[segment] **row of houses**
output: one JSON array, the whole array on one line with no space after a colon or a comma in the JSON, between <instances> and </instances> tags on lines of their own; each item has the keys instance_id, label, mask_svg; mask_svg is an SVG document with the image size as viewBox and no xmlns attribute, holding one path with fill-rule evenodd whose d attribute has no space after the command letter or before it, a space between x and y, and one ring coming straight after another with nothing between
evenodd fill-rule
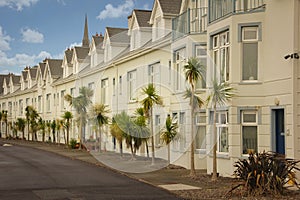
<instances>
[{"instance_id":1,"label":"row of houses","mask_svg":"<svg viewBox=\"0 0 300 200\"><path fill-rule=\"evenodd\" d=\"M47 58L33 67L26 67L19 76L12 74L0 75L1 93L0 102L1 110L8 110L8 121L13 121L20 117L24 117L24 108L30 104L35 107L43 119L52 120L60 117L66 110L73 110L63 98L67 93L77 97L80 86L85 86L94 90L93 103L102 103L109 106L111 116L122 111L132 114L136 108L141 106L141 89L149 83L153 82L165 105L155 107L153 118L156 132L162 128L168 114L177 119L180 137L171 144L171 160L176 164L189 168L190 148L191 141L195 140L196 147L195 154L196 168L207 169L208 174L212 172L212 127L213 111L210 104L196 111L196 120L191 122L189 100L183 98L186 86L183 68L189 58L197 56L206 67L206 80L197 82L197 94L204 99L209 95L213 79L228 83L237 90L235 97L225 105L219 105L217 109L217 148L218 172L224 176L230 176L233 172L233 164L237 159L247 156L248 151L274 151L296 159L300 158L299 130L300 126L300 73L299 69L300 21L300 0L183 0L154 0L152 10L133 10L128 19L128 28L120 28L106 27L104 35L97 34L89 38L86 17L82 45L66 50L63 60ZM155 137L155 148L158 156L165 157L166 152L160 139L158 133ZM96 137L91 125L86 127L85 139ZM104 139L108 149L113 150L113 140L108 133ZM197 131L195 138L191 138L190 127L193 122ZM75 124L70 138L78 138Z\"/></svg>"}]
</instances>

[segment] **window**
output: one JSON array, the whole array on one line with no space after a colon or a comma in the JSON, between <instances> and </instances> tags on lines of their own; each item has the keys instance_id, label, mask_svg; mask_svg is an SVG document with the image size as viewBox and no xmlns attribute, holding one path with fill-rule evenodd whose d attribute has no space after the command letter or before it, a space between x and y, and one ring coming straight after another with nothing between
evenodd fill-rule
<instances>
[{"instance_id":1,"label":"window","mask_svg":"<svg viewBox=\"0 0 300 200\"><path fill-rule=\"evenodd\" d=\"M65 90L62 90L61 93L60 98L61 96L60 102L61 100L61 110L64 111L65 107L65 98L64 100L65 94ZM57 96L58 98L58 95Z\"/></svg>"},{"instance_id":2,"label":"window","mask_svg":"<svg viewBox=\"0 0 300 200\"><path fill-rule=\"evenodd\" d=\"M40 112L41 114L42 110L42 96L38 96L38 112Z\"/></svg>"},{"instance_id":3,"label":"window","mask_svg":"<svg viewBox=\"0 0 300 200\"><path fill-rule=\"evenodd\" d=\"M116 93L116 81L114 77L113 79L113 93L114 97Z\"/></svg>"},{"instance_id":4,"label":"window","mask_svg":"<svg viewBox=\"0 0 300 200\"><path fill-rule=\"evenodd\" d=\"M216 119L217 137L217 151L223 153L227 153L228 151L228 115L228 111L217 111L216 115ZM212 111L210 114L210 120L212 124L213 122L213 117L214 113Z\"/></svg>"},{"instance_id":5,"label":"window","mask_svg":"<svg viewBox=\"0 0 300 200\"><path fill-rule=\"evenodd\" d=\"M161 116L159 115L155 115L155 144L156 146L160 146L162 143L160 136L160 132L162 127L161 126Z\"/></svg>"},{"instance_id":6,"label":"window","mask_svg":"<svg viewBox=\"0 0 300 200\"><path fill-rule=\"evenodd\" d=\"M47 112L50 112L51 110L51 94L47 94L46 97L46 108Z\"/></svg>"},{"instance_id":7,"label":"window","mask_svg":"<svg viewBox=\"0 0 300 200\"><path fill-rule=\"evenodd\" d=\"M242 27L242 76L242 80L245 81L250 80L248 81L254 80L258 80L258 27Z\"/></svg>"},{"instance_id":8,"label":"window","mask_svg":"<svg viewBox=\"0 0 300 200\"><path fill-rule=\"evenodd\" d=\"M158 84L160 84L160 62L153 64L148 66L148 77L149 83Z\"/></svg>"},{"instance_id":9,"label":"window","mask_svg":"<svg viewBox=\"0 0 300 200\"><path fill-rule=\"evenodd\" d=\"M185 64L185 48L182 48L182 49L175 51L174 55L175 57L175 85L175 90L179 91L183 89L183 74L182 76L183 71L183 67Z\"/></svg>"},{"instance_id":10,"label":"window","mask_svg":"<svg viewBox=\"0 0 300 200\"><path fill-rule=\"evenodd\" d=\"M200 112L196 114L196 123L197 129L196 127L197 132L195 140L195 145L196 149L202 150L206 150L206 113L204 112Z\"/></svg>"},{"instance_id":11,"label":"window","mask_svg":"<svg viewBox=\"0 0 300 200\"><path fill-rule=\"evenodd\" d=\"M101 103L105 104L106 106L108 103L108 79L104 79L102 80L101 81Z\"/></svg>"},{"instance_id":12,"label":"window","mask_svg":"<svg viewBox=\"0 0 300 200\"><path fill-rule=\"evenodd\" d=\"M70 90L70 94L73 98L75 95L75 88L71 88Z\"/></svg>"},{"instance_id":13,"label":"window","mask_svg":"<svg viewBox=\"0 0 300 200\"><path fill-rule=\"evenodd\" d=\"M200 61L201 65L203 65L205 70L205 72L204 79L200 80L197 81L196 85L196 89L199 89L206 88L206 77L207 61L207 46L205 45L196 45L195 48L195 55Z\"/></svg>"},{"instance_id":14,"label":"window","mask_svg":"<svg viewBox=\"0 0 300 200\"><path fill-rule=\"evenodd\" d=\"M122 95L122 76L119 76L119 94Z\"/></svg>"},{"instance_id":15,"label":"window","mask_svg":"<svg viewBox=\"0 0 300 200\"><path fill-rule=\"evenodd\" d=\"M128 90L129 100L133 101L136 100L136 70L134 70L129 72L128 72L127 76L128 86Z\"/></svg>"},{"instance_id":16,"label":"window","mask_svg":"<svg viewBox=\"0 0 300 200\"><path fill-rule=\"evenodd\" d=\"M21 100L23 99L19 100L19 115L23 115L23 100Z\"/></svg>"},{"instance_id":17,"label":"window","mask_svg":"<svg viewBox=\"0 0 300 200\"><path fill-rule=\"evenodd\" d=\"M26 98L26 107L30 105L30 98Z\"/></svg>"},{"instance_id":18,"label":"window","mask_svg":"<svg viewBox=\"0 0 300 200\"><path fill-rule=\"evenodd\" d=\"M214 69L213 78L221 82L228 81L229 81L229 74L230 76L229 67L229 58L230 60L229 53L229 48L230 44L229 35L229 31L226 31L213 36L213 53Z\"/></svg>"},{"instance_id":19,"label":"window","mask_svg":"<svg viewBox=\"0 0 300 200\"><path fill-rule=\"evenodd\" d=\"M242 111L241 119L242 125L242 136L243 154L247 154L251 152L257 152L257 134L258 116L257 111Z\"/></svg>"},{"instance_id":20,"label":"window","mask_svg":"<svg viewBox=\"0 0 300 200\"><path fill-rule=\"evenodd\" d=\"M172 120L178 124L178 132L177 137L176 135L177 140L174 140L173 147L175 149L182 151L184 151L186 146L186 138L185 134L186 124L186 119L185 112L173 112L172 115Z\"/></svg>"},{"instance_id":21,"label":"window","mask_svg":"<svg viewBox=\"0 0 300 200\"><path fill-rule=\"evenodd\" d=\"M169 62L169 67L168 65L169 69L168 67L169 74L168 79L168 84L171 85L171 83L172 79L171 81L172 76L171 78L172 68L172 63L170 59Z\"/></svg>"},{"instance_id":22,"label":"window","mask_svg":"<svg viewBox=\"0 0 300 200\"><path fill-rule=\"evenodd\" d=\"M88 84L88 88L92 90L93 92L94 90L94 82L92 82Z\"/></svg>"}]
</instances>

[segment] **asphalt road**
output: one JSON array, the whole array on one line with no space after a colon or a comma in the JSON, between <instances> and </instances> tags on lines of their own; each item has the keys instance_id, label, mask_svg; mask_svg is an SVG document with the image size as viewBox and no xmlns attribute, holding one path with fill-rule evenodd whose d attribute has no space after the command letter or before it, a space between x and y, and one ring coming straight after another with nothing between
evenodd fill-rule
<instances>
[{"instance_id":1,"label":"asphalt road","mask_svg":"<svg viewBox=\"0 0 300 200\"><path fill-rule=\"evenodd\" d=\"M3 146L3 143L0 143L0 200L34 200L38 199L53 200L63 200L118 199L178 199L178 198L163 190L127 177L104 168L76 160L57 155L53 153L26 147L16 146Z\"/></svg>"}]
</instances>

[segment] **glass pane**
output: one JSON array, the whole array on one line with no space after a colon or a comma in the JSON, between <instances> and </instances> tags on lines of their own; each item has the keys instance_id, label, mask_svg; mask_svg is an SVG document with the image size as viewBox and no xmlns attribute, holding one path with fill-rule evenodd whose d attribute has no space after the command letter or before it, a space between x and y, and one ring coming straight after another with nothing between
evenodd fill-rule
<instances>
[{"instance_id":1,"label":"glass pane","mask_svg":"<svg viewBox=\"0 0 300 200\"><path fill-rule=\"evenodd\" d=\"M205 143L206 137L205 139L206 131L206 127L204 126L198 126L197 128L197 132L195 140L196 149L206 149L206 141Z\"/></svg>"},{"instance_id":2,"label":"glass pane","mask_svg":"<svg viewBox=\"0 0 300 200\"><path fill-rule=\"evenodd\" d=\"M243 116L243 122L246 123L256 123L256 113L244 113Z\"/></svg>"},{"instance_id":3,"label":"glass pane","mask_svg":"<svg viewBox=\"0 0 300 200\"><path fill-rule=\"evenodd\" d=\"M254 43L244 43L243 46L243 80L257 80L258 62L258 43L256 42Z\"/></svg>"},{"instance_id":4,"label":"glass pane","mask_svg":"<svg viewBox=\"0 0 300 200\"><path fill-rule=\"evenodd\" d=\"M257 28L255 27L249 27L247 28L243 28L243 40L256 40L257 38Z\"/></svg>"},{"instance_id":5,"label":"glass pane","mask_svg":"<svg viewBox=\"0 0 300 200\"><path fill-rule=\"evenodd\" d=\"M228 128L226 127L219 127L219 152L228 152Z\"/></svg>"},{"instance_id":6,"label":"glass pane","mask_svg":"<svg viewBox=\"0 0 300 200\"><path fill-rule=\"evenodd\" d=\"M251 152L257 152L257 126L244 126L242 127L243 141L243 154L247 154Z\"/></svg>"},{"instance_id":7,"label":"glass pane","mask_svg":"<svg viewBox=\"0 0 300 200\"><path fill-rule=\"evenodd\" d=\"M226 113L221 113L220 116L220 123L222 124L226 124L227 120L226 119Z\"/></svg>"}]
</instances>

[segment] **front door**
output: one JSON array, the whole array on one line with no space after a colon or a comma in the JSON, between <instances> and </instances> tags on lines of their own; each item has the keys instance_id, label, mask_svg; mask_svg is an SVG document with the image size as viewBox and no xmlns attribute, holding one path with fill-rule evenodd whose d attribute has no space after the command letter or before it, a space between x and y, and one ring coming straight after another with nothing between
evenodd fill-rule
<instances>
[{"instance_id":1,"label":"front door","mask_svg":"<svg viewBox=\"0 0 300 200\"><path fill-rule=\"evenodd\" d=\"M284 120L285 122L284 115L284 109L274 109L272 110L272 114L273 138L273 151L277 151L276 152L281 154L285 154L285 133Z\"/></svg>"}]
</instances>

